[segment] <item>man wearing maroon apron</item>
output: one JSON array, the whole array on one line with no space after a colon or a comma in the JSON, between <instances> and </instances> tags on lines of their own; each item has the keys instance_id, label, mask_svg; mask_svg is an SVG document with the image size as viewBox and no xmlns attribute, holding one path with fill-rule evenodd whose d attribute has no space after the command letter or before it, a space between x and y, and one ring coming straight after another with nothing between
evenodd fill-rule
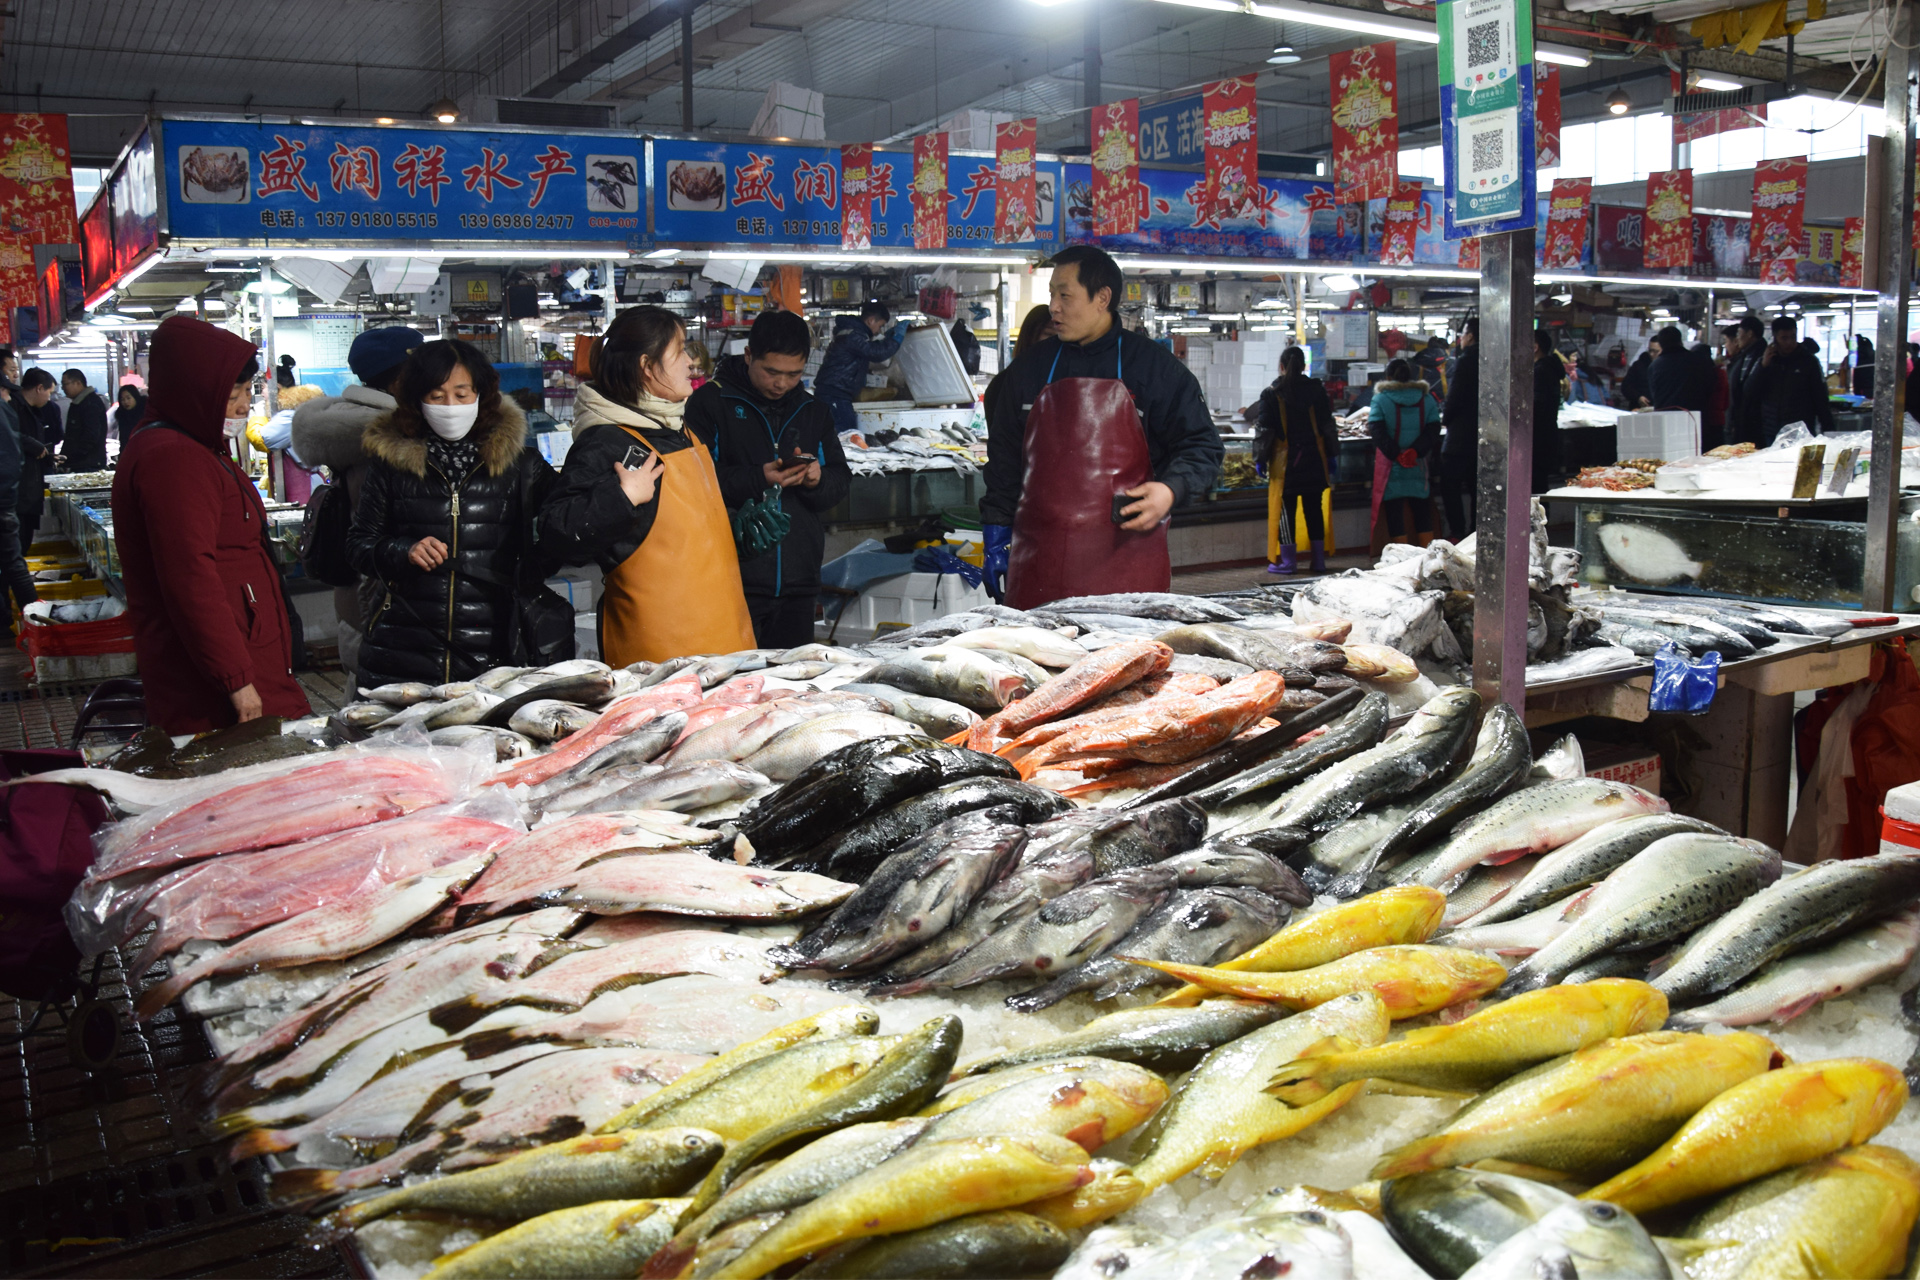
<instances>
[{"instance_id":1,"label":"man wearing maroon apron","mask_svg":"<svg viewBox=\"0 0 1920 1280\"><path fill-rule=\"evenodd\" d=\"M1166 523L1172 508L1211 489L1219 473L1224 450L1196 378L1167 348L1119 324L1122 275L1110 255L1092 246L1072 246L1052 260L1051 308L1057 332L1010 365L994 398L982 508L989 591L1015 608L1030 608L1075 595L1169 590L1171 579Z\"/></svg>"}]
</instances>

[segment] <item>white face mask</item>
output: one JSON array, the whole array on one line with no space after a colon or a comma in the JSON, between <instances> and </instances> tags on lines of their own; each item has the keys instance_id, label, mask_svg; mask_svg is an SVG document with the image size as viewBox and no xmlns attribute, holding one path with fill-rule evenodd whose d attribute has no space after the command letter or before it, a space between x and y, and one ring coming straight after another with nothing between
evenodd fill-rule
<instances>
[{"instance_id":1,"label":"white face mask","mask_svg":"<svg viewBox=\"0 0 1920 1280\"><path fill-rule=\"evenodd\" d=\"M447 405L422 403L420 408L431 430L443 440L453 441L463 439L476 423L479 410L478 401L472 403Z\"/></svg>"},{"instance_id":2,"label":"white face mask","mask_svg":"<svg viewBox=\"0 0 1920 1280\"><path fill-rule=\"evenodd\" d=\"M244 435L248 422L246 417L228 417L223 419L223 433L227 439L238 439Z\"/></svg>"}]
</instances>

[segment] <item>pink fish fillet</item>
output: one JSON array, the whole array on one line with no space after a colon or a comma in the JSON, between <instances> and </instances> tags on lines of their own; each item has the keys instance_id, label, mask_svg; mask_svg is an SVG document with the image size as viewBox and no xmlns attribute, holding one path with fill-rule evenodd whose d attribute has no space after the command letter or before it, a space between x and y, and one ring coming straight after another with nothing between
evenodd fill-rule
<instances>
[{"instance_id":1,"label":"pink fish fillet","mask_svg":"<svg viewBox=\"0 0 1920 1280\"><path fill-rule=\"evenodd\" d=\"M488 870L459 896L461 904L491 903L496 911L532 896L591 859L616 853L639 852L676 846L674 838L621 812L571 816L539 827L500 848Z\"/></svg>"},{"instance_id":2,"label":"pink fish fillet","mask_svg":"<svg viewBox=\"0 0 1920 1280\"><path fill-rule=\"evenodd\" d=\"M97 878L113 878L138 870L171 866L206 857L278 847L394 818L414 810L454 800L449 780L434 763L382 755L356 754L224 790L174 813L149 826L126 847L104 855L92 874Z\"/></svg>"},{"instance_id":3,"label":"pink fish fillet","mask_svg":"<svg viewBox=\"0 0 1920 1280\"><path fill-rule=\"evenodd\" d=\"M135 1008L141 1019L149 1018L190 987L207 977L259 967L281 967L346 958L392 938L435 910L446 897L480 873L492 855L482 854L336 902L271 926L207 956L144 991Z\"/></svg>"},{"instance_id":4,"label":"pink fish fillet","mask_svg":"<svg viewBox=\"0 0 1920 1280\"><path fill-rule=\"evenodd\" d=\"M416 815L275 849L214 859L164 876L130 928L136 930L146 919L157 919L160 925L135 962L132 972L143 973L156 959L192 939L225 940L286 919L378 884L389 883L478 854L492 852L521 834L513 828L475 818Z\"/></svg>"},{"instance_id":5,"label":"pink fish fillet","mask_svg":"<svg viewBox=\"0 0 1920 1280\"><path fill-rule=\"evenodd\" d=\"M698 679L689 672L681 672L659 684L611 703L593 725L567 737L549 753L517 762L488 780L489 785L533 785L557 775L613 741L628 734L657 715L673 710L687 710L701 704L702 693Z\"/></svg>"},{"instance_id":6,"label":"pink fish fillet","mask_svg":"<svg viewBox=\"0 0 1920 1280\"><path fill-rule=\"evenodd\" d=\"M670 853L644 857L623 857L601 860L558 879L552 887L557 901L603 914L646 911L776 920L831 907L853 893L857 886L810 873L772 871L716 861L699 854Z\"/></svg>"}]
</instances>

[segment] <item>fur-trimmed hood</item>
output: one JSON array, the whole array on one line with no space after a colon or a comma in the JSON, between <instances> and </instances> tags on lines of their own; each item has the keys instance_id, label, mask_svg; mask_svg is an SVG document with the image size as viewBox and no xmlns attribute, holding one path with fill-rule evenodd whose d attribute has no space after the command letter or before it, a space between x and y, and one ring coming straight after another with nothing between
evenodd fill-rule
<instances>
[{"instance_id":1,"label":"fur-trimmed hood","mask_svg":"<svg viewBox=\"0 0 1920 1280\"><path fill-rule=\"evenodd\" d=\"M339 397L320 397L295 407L291 423L291 451L302 464L310 467L325 466L337 472L364 464L367 457L361 441L368 426L398 407L392 395L363 385L349 385Z\"/></svg>"},{"instance_id":2,"label":"fur-trimmed hood","mask_svg":"<svg viewBox=\"0 0 1920 1280\"><path fill-rule=\"evenodd\" d=\"M408 403L376 419L366 429L361 443L368 456L418 478L427 475L427 437L431 434L418 407ZM478 443L481 460L490 475L501 476L514 467L526 443L527 425L524 413L509 397L496 394L493 405L483 405L471 437Z\"/></svg>"},{"instance_id":3,"label":"fur-trimmed hood","mask_svg":"<svg viewBox=\"0 0 1920 1280\"><path fill-rule=\"evenodd\" d=\"M1429 391L1429 385L1421 380L1408 381L1404 382L1383 380L1373 384L1374 392L1404 390L1425 392Z\"/></svg>"}]
</instances>

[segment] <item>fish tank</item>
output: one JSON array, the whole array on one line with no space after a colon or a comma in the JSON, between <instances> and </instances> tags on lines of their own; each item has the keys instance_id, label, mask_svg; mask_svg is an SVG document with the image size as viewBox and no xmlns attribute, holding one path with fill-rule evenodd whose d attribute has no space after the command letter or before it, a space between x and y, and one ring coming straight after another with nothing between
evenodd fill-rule
<instances>
[{"instance_id":1,"label":"fish tank","mask_svg":"<svg viewBox=\"0 0 1920 1280\"><path fill-rule=\"evenodd\" d=\"M1804 518L1785 519L1654 505L1574 503L1575 547L1582 555L1581 579L1591 585L1657 589L1679 594L1858 609L1862 604L1866 532L1864 521ZM1902 496L1896 534L1895 609L1920 601L1915 589L1920 577L1920 494Z\"/></svg>"}]
</instances>

